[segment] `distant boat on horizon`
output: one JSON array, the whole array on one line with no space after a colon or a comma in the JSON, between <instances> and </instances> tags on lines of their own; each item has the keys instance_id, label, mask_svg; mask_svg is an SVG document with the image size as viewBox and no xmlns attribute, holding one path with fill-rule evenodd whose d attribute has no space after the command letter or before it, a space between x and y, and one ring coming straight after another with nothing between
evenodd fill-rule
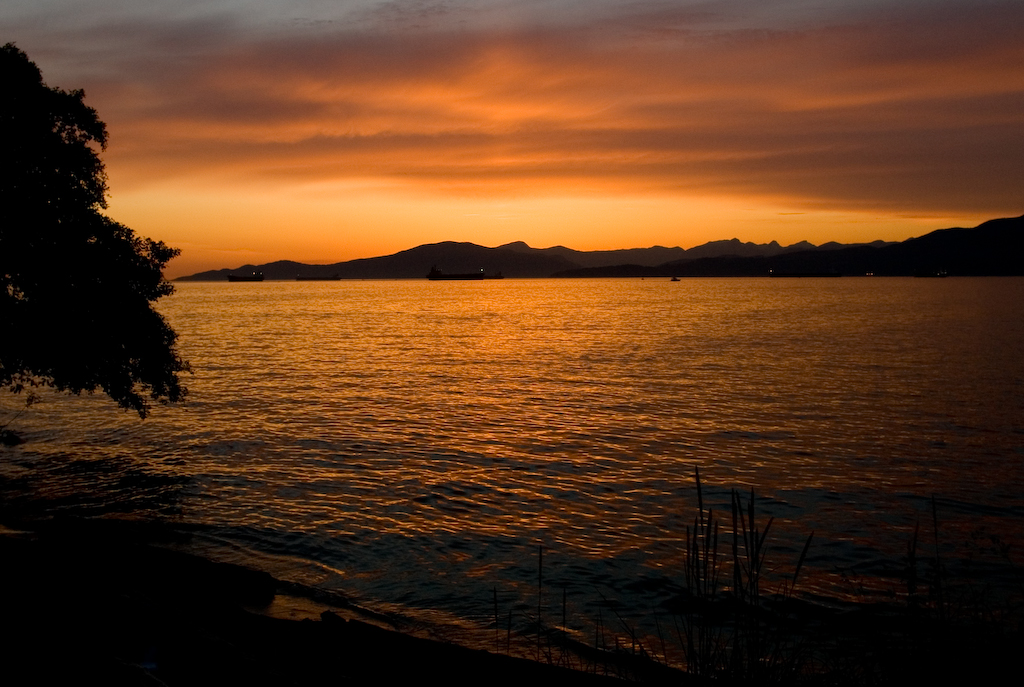
<instances>
[{"instance_id":1,"label":"distant boat on horizon","mask_svg":"<svg viewBox=\"0 0 1024 687\"><path fill-rule=\"evenodd\" d=\"M227 275L228 282L260 282L264 281L264 273L260 271L255 271L248 275Z\"/></svg>"}]
</instances>

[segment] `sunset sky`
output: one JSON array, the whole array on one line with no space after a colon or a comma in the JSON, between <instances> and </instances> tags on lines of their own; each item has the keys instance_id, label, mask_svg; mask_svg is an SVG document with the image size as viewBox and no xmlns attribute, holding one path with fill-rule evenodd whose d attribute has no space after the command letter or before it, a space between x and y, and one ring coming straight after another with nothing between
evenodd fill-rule
<instances>
[{"instance_id":1,"label":"sunset sky","mask_svg":"<svg viewBox=\"0 0 1024 687\"><path fill-rule=\"evenodd\" d=\"M457 239L492 246L520 239L539 248L559 244L581 249L695 245L724 237L759 242L900 240L946 226L972 226L987 218L1024 214L1024 3L975 0L635 0L465 0L396 2L373 0L4 0L0 13L0 43L13 42L38 64L49 86L83 89L111 132L104 158L110 180L110 215L139 232L183 249L166 275L282 259L329 262L386 254L428 242Z\"/></svg>"}]
</instances>

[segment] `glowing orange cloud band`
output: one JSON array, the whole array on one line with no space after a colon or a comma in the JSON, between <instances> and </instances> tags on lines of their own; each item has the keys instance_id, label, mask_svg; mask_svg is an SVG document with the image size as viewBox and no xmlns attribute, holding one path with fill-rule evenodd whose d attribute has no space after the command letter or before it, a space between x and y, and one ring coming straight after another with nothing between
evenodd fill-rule
<instances>
[{"instance_id":1,"label":"glowing orange cloud band","mask_svg":"<svg viewBox=\"0 0 1024 687\"><path fill-rule=\"evenodd\" d=\"M1020 202L1024 145L1024 46L1006 18L970 15L929 25L869 24L786 33L744 33L709 36L605 35L606 27L519 34L332 35L295 45L286 41L230 46L175 73L146 73L111 98L113 131L130 140L113 152L111 161L130 168L132 181L195 173L197 169L235 179L273 178L276 182L355 178L395 178L446 193L488 194L557 193L562 183L580 192L709 190L794 196L834 206L875 206L910 209L1015 209Z\"/></svg>"},{"instance_id":2,"label":"glowing orange cloud band","mask_svg":"<svg viewBox=\"0 0 1024 687\"><path fill-rule=\"evenodd\" d=\"M1021 213L1024 161L1024 4L990 3L861 13L855 20L774 31L711 31L672 11L584 24L511 28L352 30L250 34L214 24L199 31L193 23L110 27L65 37L50 51L84 71L77 81L55 80L44 59L40 62L51 85L84 88L113 133L105 159L111 174L114 216L193 252L206 250L210 264L238 246L250 257L339 260L396 250L429 240L531 240L538 244L569 243L581 248L620 247L654 241L685 245L724 236L684 232L684 219L722 232L724 216L749 209L764 220L745 240L787 239L773 219L781 210L816 213L817 235L790 235L788 239L849 240L907 237L913 229L894 230L898 217L978 218ZM851 213L883 217L888 235L826 234L822 222L850 221ZM315 257L301 246L321 245Z\"/></svg>"}]
</instances>

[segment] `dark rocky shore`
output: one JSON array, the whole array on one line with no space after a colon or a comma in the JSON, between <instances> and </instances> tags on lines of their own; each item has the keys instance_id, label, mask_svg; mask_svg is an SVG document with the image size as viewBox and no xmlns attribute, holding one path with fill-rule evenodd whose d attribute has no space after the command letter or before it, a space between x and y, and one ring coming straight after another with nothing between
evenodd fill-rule
<instances>
[{"instance_id":1,"label":"dark rocky shore","mask_svg":"<svg viewBox=\"0 0 1024 687\"><path fill-rule=\"evenodd\" d=\"M279 583L266 574L181 553L152 542L169 533L107 521L76 521L34 525L34 532L8 530L0 533L0 576L7 596L1 618L5 633L0 670L3 684L214 685L412 684L430 677L447 685L476 684L511 685L547 684L594 685L618 683L612 678L412 637L326 612L317 620L282 620L259 612L273 600Z\"/></svg>"}]
</instances>

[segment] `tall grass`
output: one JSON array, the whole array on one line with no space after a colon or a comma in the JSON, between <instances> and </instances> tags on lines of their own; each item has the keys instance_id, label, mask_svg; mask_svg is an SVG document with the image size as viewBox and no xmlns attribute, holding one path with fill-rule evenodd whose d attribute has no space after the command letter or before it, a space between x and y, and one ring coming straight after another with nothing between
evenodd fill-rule
<instances>
[{"instance_id":1,"label":"tall grass","mask_svg":"<svg viewBox=\"0 0 1024 687\"><path fill-rule=\"evenodd\" d=\"M720 526L711 509L705 512L698 468L696 475L698 506L692 529L687 525L685 532L684 578L688 604L678 618L682 629L678 636L684 651L689 672L701 676L712 676L719 672L726 659L728 644L727 637L721 624L716 617L721 568L718 546Z\"/></svg>"},{"instance_id":2,"label":"tall grass","mask_svg":"<svg viewBox=\"0 0 1024 687\"><path fill-rule=\"evenodd\" d=\"M692 530L687 526L685 536L684 577L687 604L678 615L679 638L682 646L688 672L701 677L725 677L740 681L775 682L788 679L800 669L800 651L785 640L788 634L781 631L779 612L769 612L764 605L762 583L768 550L768 538L774 519L770 517L762 530L758 523L753 489L746 502L736 489L731 492L731 557L721 556L719 549L721 525L710 508L706 512L698 468L695 473L698 506ZM773 596L785 600L792 596L813 537L813 531L804 546L791 577L784 581ZM731 567L732 588L722 589L722 570L726 565Z\"/></svg>"},{"instance_id":3,"label":"tall grass","mask_svg":"<svg viewBox=\"0 0 1024 687\"><path fill-rule=\"evenodd\" d=\"M895 593L887 604L870 597L840 612L797 600L796 593L815 533L809 534L789 573L781 576L788 562L775 560L771 547L775 520L758 513L756 494L731 490L729 510L722 515L707 506L699 469L695 473L697 511L683 532L682 593L672 601L668 643L657 614L651 624L657 627L656 637L638 630L623 616L640 617L634 610L622 610L602 595L604 615L599 608L593 632L593 645L570 630L565 587L562 591L560 628L544 626L544 550L538 547L537 576L536 643L530 652L537 660L637 681L670 682L684 680L680 667L699 683L734 684L816 684L863 685L928 680L938 682L940 677L995 674L994 666L1004 666L1024 643L1024 573L1010 560L1009 546L993 537L989 552L1004 561L1017 589L1008 596L988 596L986 588L954 564L963 564L943 540L938 502L932 498L929 516L932 532L923 532L919 522L909 539L902 567L893 566L894 580L906 590ZM494 594L495 647L499 647L498 625L501 614ZM512 613L509 609L504 650L510 653Z\"/></svg>"}]
</instances>

